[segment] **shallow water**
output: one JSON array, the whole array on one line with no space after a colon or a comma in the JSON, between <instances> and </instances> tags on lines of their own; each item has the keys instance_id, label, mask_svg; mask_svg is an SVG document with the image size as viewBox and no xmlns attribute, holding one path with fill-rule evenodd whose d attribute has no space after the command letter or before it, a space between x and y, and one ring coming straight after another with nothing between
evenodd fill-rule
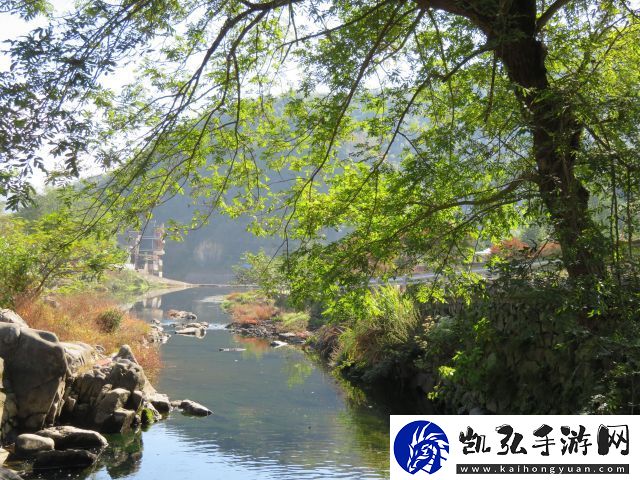
<instances>
[{"instance_id":1,"label":"shallow water","mask_svg":"<svg viewBox=\"0 0 640 480\"><path fill-rule=\"evenodd\" d=\"M156 318L165 324L174 323L163 315L170 309L188 310L197 313L199 320L213 324L203 339L174 335L162 348L163 369L157 382L156 388L173 399L189 398L204 404L214 411L214 415L204 418L187 417L174 410L166 420L154 425L142 435L110 438L112 446L106 451L94 471L75 474L74 478L111 479L117 478L158 480L165 479L388 479L388 414L383 407L373 404L360 392L341 384L318 363L299 349L291 347L272 348L266 340L237 337L221 327L229 321L219 302L225 292L219 289L200 288L171 293L136 305L134 309L139 316L150 320ZM246 348L244 352L219 352L220 348ZM38 478L55 478L50 474Z\"/></svg>"}]
</instances>

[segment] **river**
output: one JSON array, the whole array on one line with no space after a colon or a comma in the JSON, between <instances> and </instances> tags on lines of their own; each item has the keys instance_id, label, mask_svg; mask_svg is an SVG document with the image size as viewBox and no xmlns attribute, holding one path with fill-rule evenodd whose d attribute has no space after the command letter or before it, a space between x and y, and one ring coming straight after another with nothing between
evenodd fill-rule
<instances>
[{"instance_id":1,"label":"river","mask_svg":"<svg viewBox=\"0 0 640 480\"><path fill-rule=\"evenodd\" d=\"M161 348L163 367L155 387L173 399L189 398L205 405L214 411L214 415L204 418L187 417L176 411L141 434L109 438L111 444L93 471L77 474L75 478L103 480L110 479L172 480L181 479L269 480L304 479L388 479L388 410L370 400L359 391L341 383L319 363L296 347L272 348L266 340L238 337L223 327L230 321L219 303L227 291L210 288L194 288L170 293L135 304L133 311L146 320L158 319L167 325L173 322L164 315L170 309L194 311L200 320L211 324L205 338L198 338L174 335ZM221 348L245 348L244 352L221 352ZM44 473L40 478L54 478ZM73 478L66 475L55 478Z\"/></svg>"}]
</instances>

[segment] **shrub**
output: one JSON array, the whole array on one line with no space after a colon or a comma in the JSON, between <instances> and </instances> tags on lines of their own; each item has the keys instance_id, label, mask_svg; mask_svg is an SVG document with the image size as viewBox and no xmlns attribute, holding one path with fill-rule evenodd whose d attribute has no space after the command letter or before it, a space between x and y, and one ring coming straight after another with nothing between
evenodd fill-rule
<instances>
[{"instance_id":1,"label":"shrub","mask_svg":"<svg viewBox=\"0 0 640 480\"><path fill-rule=\"evenodd\" d=\"M55 297L58 305L56 308L43 302L37 301L23 302L16 310L25 320L31 328L54 332L61 341L79 341L92 345L99 345L105 348L107 353L116 353L122 344L130 345L137 359L144 369L147 376L152 381L159 372L161 363L159 350L156 345L148 344L147 337L152 329L147 322L120 311L122 318L121 327L111 332L106 332L99 323L98 319L102 313L112 310L119 311L113 301L106 297L93 294L75 294Z\"/></svg>"},{"instance_id":2,"label":"shrub","mask_svg":"<svg viewBox=\"0 0 640 480\"><path fill-rule=\"evenodd\" d=\"M277 312L277 310L273 305L263 304L234 304L229 308L233 322L241 326L246 326L259 324L268 320L272 319Z\"/></svg>"},{"instance_id":3,"label":"shrub","mask_svg":"<svg viewBox=\"0 0 640 480\"><path fill-rule=\"evenodd\" d=\"M350 321L340 336L339 347L336 353L336 359L343 368L349 369L352 375L360 376L367 381L374 381L395 377L402 378L407 360L416 354L417 344L415 339L421 327L419 316L412 299L401 293L395 286L384 286L366 294L366 300L363 307L359 305ZM346 313L342 309L341 316Z\"/></svg>"},{"instance_id":4,"label":"shrub","mask_svg":"<svg viewBox=\"0 0 640 480\"><path fill-rule=\"evenodd\" d=\"M119 329L123 320L124 314L120 309L115 308L111 308L100 313L97 317L97 322L102 331L108 333L112 333Z\"/></svg>"},{"instance_id":5,"label":"shrub","mask_svg":"<svg viewBox=\"0 0 640 480\"><path fill-rule=\"evenodd\" d=\"M604 282L593 285L572 284L561 275L539 272L522 276L502 276L493 281L484 292L478 293L467 306L443 325L442 321L422 336L421 356L416 366L433 371L447 355L451 358L440 364L441 380L436 394L450 412L481 406L497 413L524 414L571 414L596 411L606 413L630 413L638 403L633 387L640 379L637 368L640 364L639 327L636 316L638 296L632 292L623 292Z\"/></svg>"},{"instance_id":6,"label":"shrub","mask_svg":"<svg viewBox=\"0 0 640 480\"><path fill-rule=\"evenodd\" d=\"M279 329L284 331L288 331L299 332L309 330L310 315L306 312L285 312L280 314L277 318L279 322Z\"/></svg>"}]
</instances>

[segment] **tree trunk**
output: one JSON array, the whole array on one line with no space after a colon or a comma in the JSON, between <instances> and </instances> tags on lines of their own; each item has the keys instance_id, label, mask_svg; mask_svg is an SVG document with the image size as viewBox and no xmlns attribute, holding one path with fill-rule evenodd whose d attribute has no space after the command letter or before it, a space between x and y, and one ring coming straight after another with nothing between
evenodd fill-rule
<instances>
[{"instance_id":1,"label":"tree trunk","mask_svg":"<svg viewBox=\"0 0 640 480\"><path fill-rule=\"evenodd\" d=\"M544 46L532 37L505 45L505 50L499 54L512 80L527 90L520 90L517 94L530 114L534 153L539 177L538 184L541 197L551 216L558 240L562 248L563 260L570 276L577 277L588 275L600 276L605 272L602 253L603 239L592 219L588 207L589 193L574 173L576 160L581 141L582 127L575 118L572 106L549 87L543 62Z\"/></svg>"},{"instance_id":2,"label":"tree trunk","mask_svg":"<svg viewBox=\"0 0 640 480\"><path fill-rule=\"evenodd\" d=\"M516 94L529 119L529 126L533 139L533 153L537 165L539 190L541 198L551 217L557 238L561 246L564 264L571 277L600 276L604 274L604 238L592 218L588 207L589 193L575 174L575 165L581 142L582 126L577 120L570 100L555 90L549 83L545 64L546 48L536 37L536 0L522 0L510 2L506 11L501 11L501 2L495 2L493 8L487 0L461 2L453 0L419 0L420 4L465 16L483 30L490 42L496 45L496 52L514 85Z\"/></svg>"}]
</instances>

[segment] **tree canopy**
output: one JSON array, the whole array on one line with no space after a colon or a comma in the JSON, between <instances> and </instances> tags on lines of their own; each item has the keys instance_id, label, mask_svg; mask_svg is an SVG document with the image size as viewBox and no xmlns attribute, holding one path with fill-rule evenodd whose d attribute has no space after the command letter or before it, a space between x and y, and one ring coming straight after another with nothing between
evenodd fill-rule
<instances>
[{"instance_id":1,"label":"tree canopy","mask_svg":"<svg viewBox=\"0 0 640 480\"><path fill-rule=\"evenodd\" d=\"M143 216L169 197L189 192L194 204L193 228L217 212L253 215L255 233L282 235L285 250L295 246L289 267L296 284L332 289L346 283L366 282L371 275L396 274L422 262L443 273L460 273L458 265L470 261L479 242L503 238L518 224L545 224L562 249L563 264L572 278L598 277L632 259L632 246L638 215L638 148L640 11L634 1L542 0L473 0L357 1L279 0L265 1L133 0L81 2L77 8L10 44L12 70L0 80L0 152L4 166L0 183L13 207L28 199L25 179L32 168L45 168L43 150L63 160L61 169L48 172L54 180L79 174L83 162L92 161L110 170L107 181L86 182L95 195L90 218L99 218L109 209L129 219ZM17 1L12 10L27 17L45 6ZM337 242L325 238L332 229L340 233Z\"/></svg>"}]
</instances>

